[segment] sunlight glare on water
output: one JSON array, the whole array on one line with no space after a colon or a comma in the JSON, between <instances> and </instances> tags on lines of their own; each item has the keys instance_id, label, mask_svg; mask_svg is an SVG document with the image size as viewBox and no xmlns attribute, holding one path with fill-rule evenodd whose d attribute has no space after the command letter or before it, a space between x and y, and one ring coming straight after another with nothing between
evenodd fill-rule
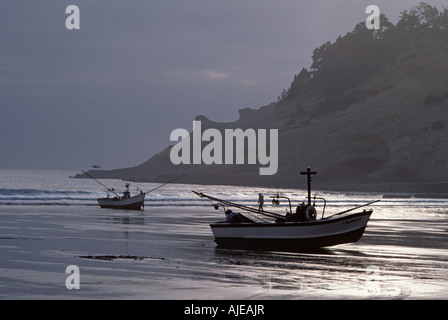
<instances>
[{"instance_id":1,"label":"sunlight glare on water","mask_svg":"<svg viewBox=\"0 0 448 320\"><path fill-rule=\"evenodd\" d=\"M79 295L85 298L112 297L160 299L332 299L337 298L360 299L444 299L448 298L447 199L421 199L412 197L407 199L382 198L382 194L368 193L343 193L315 191L319 196L327 199L325 217L377 199L382 200L368 207L374 210L363 237L358 242L307 252L267 252L221 249L216 247L209 224L224 219L223 209L214 210L212 201L202 199L190 191L194 190L257 208L258 193L265 194L265 209L284 214L290 206L282 198L279 206L273 205L268 197L278 194L291 197L293 207L306 198L305 190L171 184L147 195L144 211L132 212L98 208L95 198L105 196L105 189L89 179L70 179L71 172L55 171L0 170L0 245L3 249L0 264L0 297L33 298L72 298L61 282L66 265L74 264L80 267L83 278L83 285ZM131 190L134 194L138 189L149 190L161 184L147 183L131 183ZM122 191L125 181L115 180L101 180L107 185ZM320 200L316 202L319 218L323 204Z\"/></svg>"}]
</instances>

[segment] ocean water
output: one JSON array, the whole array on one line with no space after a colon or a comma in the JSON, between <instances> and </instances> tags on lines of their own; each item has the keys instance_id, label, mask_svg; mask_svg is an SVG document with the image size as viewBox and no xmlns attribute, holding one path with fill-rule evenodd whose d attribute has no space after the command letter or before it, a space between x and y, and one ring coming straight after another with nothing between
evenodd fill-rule
<instances>
[{"instance_id":1,"label":"ocean water","mask_svg":"<svg viewBox=\"0 0 448 320\"><path fill-rule=\"evenodd\" d=\"M96 199L107 194L104 188L91 179L73 179L68 177L77 173L68 171L0 169L0 299L76 299L80 298L95 299L135 298L150 299L410 299L448 299L448 199L423 199L417 198L383 199L382 194L321 192L316 185L315 193L327 200L325 215L330 215L378 199L382 201L370 206L374 211L363 237L356 243L337 246L313 252L265 252L220 249L215 246L209 224L224 219L222 210L215 211L211 201L199 198L191 190L199 191L224 199L256 207L259 193L265 194L265 209L281 213L288 209L287 201L282 201L280 207L270 204L269 197L278 194L291 197L294 206L305 200L306 192L302 189L279 189L227 186L209 186L178 184L169 184L147 195L144 211L121 211L98 208ZM66 285L67 276L66 267L76 265L80 271L80 288L69 290ZM152 183L131 183L131 193L150 190L160 185ZM124 180L100 180L106 185L120 192L124 189ZM322 202L317 201L319 218L322 213Z\"/></svg>"}]
</instances>

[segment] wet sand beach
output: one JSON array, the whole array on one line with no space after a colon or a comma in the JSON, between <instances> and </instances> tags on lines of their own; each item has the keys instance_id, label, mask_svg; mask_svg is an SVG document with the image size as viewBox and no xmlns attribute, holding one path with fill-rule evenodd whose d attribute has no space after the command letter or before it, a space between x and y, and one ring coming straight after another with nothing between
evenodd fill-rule
<instances>
[{"instance_id":1,"label":"wet sand beach","mask_svg":"<svg viewBox=\"0 0 448 320\"><path fill-rule=\"evenodd\" d=\"M359 242L308 252L264 252L220 249L216 247L209 224L222 218L220 213L207 206L146 206L145 211L118 211L89 206L0 206L0 299L7 299L252 299L448 299L448 228L447 209L439 204L432 206L430 201L417 208L407 206L404 199L400 204L390 207L391 203L376 206L365 233ZM66 286L66 266L76 265L80 272L80 288L68 290Z\"/></svg>"}]
</instances>

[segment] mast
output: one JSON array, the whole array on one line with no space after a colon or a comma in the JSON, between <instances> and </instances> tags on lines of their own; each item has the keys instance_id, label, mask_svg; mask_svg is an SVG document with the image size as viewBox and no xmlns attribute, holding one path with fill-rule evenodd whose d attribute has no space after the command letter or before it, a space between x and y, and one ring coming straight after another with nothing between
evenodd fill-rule
<instances>
[{"instance_id":1,"label":"mast","mask_svg":"<svg viewBox=\"0 0 448 320\"><path fill-rule=\"evenodd\" d=\"M313 171L311 171L310 167L308 167L306 172L301 172L301 175L307 175L307 180L308 198L308 206L311 206L311 175L313 174L317 174L317 172Z\"/></svg>"}]
</instances>

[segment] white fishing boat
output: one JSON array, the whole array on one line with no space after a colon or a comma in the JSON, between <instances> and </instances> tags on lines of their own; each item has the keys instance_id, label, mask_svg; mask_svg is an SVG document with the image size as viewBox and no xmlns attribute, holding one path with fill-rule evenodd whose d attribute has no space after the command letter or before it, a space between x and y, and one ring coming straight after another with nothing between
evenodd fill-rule
<instances>
[{"instance_id":1,"label":"white fishing boat","mask_svg":"<svg viewBox=\"0 0 448 320\"><path fill-rule=\"evenodd\" d=\"M129 184L126 184L126 190L123 192L123 196L119 196L111 197L109 195L105 198L100 198L96 200L101 208L121 209L130 210L141 210L144 206L144 202L145 194L141 190L139 194L131 197L129 190Z\"/></svg>"},{"instance_id":2,"label":"white fishing boat","mask_svg":"<svg viewBox=\"0 0 448 320\"><path fill-rule=\"evenodd\" d=\"M142 193L128 198L117 197L109 198L111 197L101 198L97 199L98 205L102 208L123 209L130 210L141 210L144 206L144 200L146 194Z\"/></svg>"},{"instance_id":3,"label":"white fishing boat","mask_svg":"<svg viewBox=\"0 0 448 320\"><path fill-rule=\"evenodd\" d=\"M252 222L230 223L226 222L214 223L210 225L214 235L215 241L219 246L224 247L242 248L249 247L255 248L274 249L278 248L283 249L319 248L354 242L358 241L362 236L369 220L372 210L368 210L361 212L352 214L313 221L297 222L271 223L258 223Z\"/></svg>"},{"instance_id":4,"label":"white fishing boat","mask_svg":"<svg viewBox=\"0 0 448 320\"><path fill-rule=\"evenodd\" d=\"M130 185L129 183L126 183L124 192L122 196L118 195L113 189L108 187L88 173L89 172L81 171L86 175L107 189L107 196L104 198L98 198L97 201L101 209L102 208L118 209L129 210L142 210L144 207L144 203L145 195L158 189L167 184L175 181L186 175L182 175L148 191L144 193L141 189L139 194L132 196L129 189ZM110 193L114 193L114 197L110 197Z\"/></svg>"},{"instance_id":5,"label":"white fishing boat","mask_svg":"<svg viewBox=\"0 0 448 320\"><path fill-rule=\"evenodd\" d=\"M320 248L359 241L363 234L373 210L364 210L354 213L350 212L379 201L377 200L324 218L326 199L314 197L314 201L318 199L323 199L325 204L320 219L318 219L315 204L311 204L311 175L317 172L306 171L301 173L308 176L308 204L303 203L296 208L295 213L293 213L290 200L286 197L273 196L273 204L279 204L279 198L286 198L289 202L289 210L286 215L282 215L246 206L209 196L203 193L195 192L199 197L204 197L221 204L225 211L226 217L225 221L210 224L216 242L219 247L234 248L249 248L265 250L273 249L286 250L296 250L314 248ZM276 220L270 221L256 221L253 217L259 214ZM224 207L234 207L244 212L235 213ZM216 205L215 209L220 207Z\"/></svg>"}]
</instances>

